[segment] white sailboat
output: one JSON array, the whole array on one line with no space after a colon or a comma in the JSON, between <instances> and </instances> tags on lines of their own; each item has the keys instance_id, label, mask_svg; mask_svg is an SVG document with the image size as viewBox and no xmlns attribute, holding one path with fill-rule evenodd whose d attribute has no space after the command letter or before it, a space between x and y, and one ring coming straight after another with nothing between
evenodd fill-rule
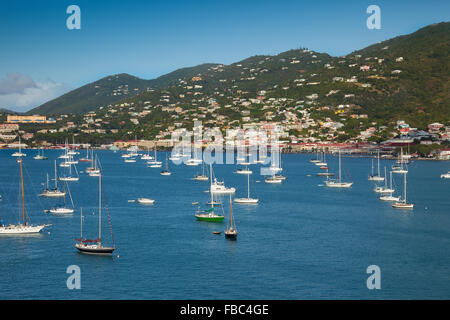
<instances>
[{"instance_id":1,"label":"white sailboat","mask_svg":"<svg viewBox=\"0 0 450 320\"><path fill-rule=\"evenodd\" d=\"M375 176L373 173L373 158L372 161L372 173L373 174L369 175L368 180L373 181L383 181L386 179L380 175L380 158L379 151L378 149L377 156L377 161L378 165L377 166L378 170L377 172L379 173Z\"/></svg>"},{"instance_id":2,"label":"white sailboat","mask_svg":"<svg viewBox=\"0 0 450 320\"><path fill-rule=\"evenodd\" d=\"M325 154L323 150L321 153L321 159L315 162L315 165L318 166L327 166L327 162L325 160Z\"/></svg>"},{"instance_id":3,"label":"white sailboat","mask_svg":"<svg viewBox=\"0 0 450 320\"><path fill-rule=\"evenodd\" d=\"M393 189L392 176L392 172L390 172L390 187L388 188L390 192L386 195L387 194L381 195L379 199L382 201L389 201L391 202L396 201L396 202L400 201L400 197L397 197L393 196L393 193L396 191Z\"/></svg>"},{"instance_id":4,"label":"white sailboat","mask_svg":"<svg viewBox=\"0 0 450 320\"><path fill-rule=\"evenodd\" d=\"M43 148L39 148L38 150L38 154L37 155L33 157L33 159L38 160L46 160L49 158L45 156L44 155L44 150ZM42 154L41 152L42 149Z\"/></svg>"},{"instance_id":5,"label":"white sailboat","mask_svg":"<svg viewBox=\"0 0 450 320\"><path fill-rule=\"evenodd\" d=\"M385 194L386 193L391 193L395 191L389 188L388 189L387 182L387 175L386 166L385 168L385 176L383 180L385 181L385 185L383 186L376 186L374 189L375 192L377 193L381 193Z\"/></svg>"},{"instance_id":6,"label":"white sailboat","mask_svg":"<svg viewBox=\"0 0 450 320\"><path fill-rule=\"evenodd\" d=\"M21 201L21 220L19 219L18 224L0 225L0 235L15 235L34 234L38 233L48 225L44 224L38 225L33 225L28 223L26 217L25 199L24 188L23 175L22 162L22 158L19 158L17 162L19 163L20 169L20 179Z\"/></svg>"},{"instance_id":7,"label":"white sailboat","mask_svg":"<svg viewBox=\"0 0 450 320\"><path fill-rule=\"evenodd\" d=\"M446 179L450 179L450 171L447 171L449 172L440 175L440 178Z\"/></svg>"},{"instance_id":8,"label":"white sailboat","mask_svg":"<svg viewBox=\"0 0 450 320\"><path fill-rule=\"evenodd\" d=\"M21 138L19 133L19 151L12 154L13 157L23 157L27 156L26 154L22 152L21 145Z\"/></svg>"},{"instance_id":9,"label":"white sailboat","mask_svg":"<svg viewBox=\"0 0 450 320\"><path fill-rule=\"evenodd\" d=\"M148 161L147 162L148 167L154 168L158 168L162 167L162 162L157 160L157 153L156 146L154 152L155 150L154 160Z\"/></svg>"},{"instance_id":10,"label":"white sailboat","mask_svg":"<svg viewBox=\"0 0 450 320\"><path fill-rule=\"evenodd\" d=\"M225 238L232 240L236 240L238 232L233 219L232 201L232 197L230 193L230 200L229 198L230 208L230 222L229 226L224 232Z\"/></svg>"},{"instance_id":11,"label":"white sailboat","mask_svg":"<svg viewBox=\"0 0 450 320\"><path fill-rule=\"evenodd\" d=\"M60 191L58 188L58 180L57 171L56 160L54 161L55 179L54 177L55 184L54 188L50 189L49 186L49 182L48 173L47 176L47 185L46 189L42 190L40 196L47 197L52 197L50 198L59 197L64 197L66 193L64 191Z\"/></svg>"},{"instance_id":12,"label":"white sailboat","mask_svg":"<svg viewBox=\"0 0 450 320\"><path fill-rule=\"evenodd\" d=\"M150 148L148 146L147 150L147 154L142 154L141 156L141 160L153 160L153 158L149 153Z\"/></svg>"},{"instance_id":13,"label":"white sailboat","mask_svg":"<svg viewBox=\"0 0 450 320\"><path fill-rule=\"evenodd\" d=\"M404 197L398 202L394 202L392 205L393 208L404 209L413 209L414 205L415 204L409 203L407 203L407 192L406 194L407 186L407 181L406 177L407 173L404 173Z\"/></svg>"},{"instance_id":14,"label":"white sailboat","mask_svg":"<svg viewBox=\"0 0 450 320\"><path fill-rule=\"evenodd\" d=\"M205 174L205 165L203 161L202 166L202 174L198 174L194 176L193 180L202 181L208 181L209 179L210 178L206 175Z\"/></svg>"},{"instance_id":15,"label":"white sailboat","mask_svg":"<svg viewBox=\"0 0 450 320\"><path fill-rule=\"evenodd\" d=\"M241 204L257 204L259 200L260 199L255 198L251 198L250 195L250 186L249 179L250 175L247 175L247 181L248 189L247 198L236 198L235 197L234 202Z\"/></svg>"},{"instance_id":16,"label":"white sailboat","mask_svg":"<svg viewBox=\"0 0 450 320\"><path fill-rule=\"evenodd\" d=\"M405 174L408 172L406 163L404 162L403 155L403 150L401 147L401 152L399 156L399 161L398 161L400 165L396 165L392 167L392 172L394 173L401 174Z\"/></svg>"},{"instance_id":17,"label":"white sailboat","mask_svg":"<svg viewBox=\"0 0 450 320\"><path fill-rule=\"evenodd\" d=\"M96 154L94 162L94 166L86 169L86 173L87 172L89 176L94 177L100 177L101 173L101 171L99 167L97 165L98 159ZM92 157L94 160L94 156L92 152Z\"/></svg>"},{"instance_id":18,"label":"white sailboat","mask_svg":"<svg viewBox=\"0 0 450 320\"><path fill-rule=\"evenodd\" d=\"M337 180L331 179L326 178L328 179L325 182L327 187L338 188L350 188L353 184L353 182L342 182L341 171L341 153L339 149L339 171L338 178Z\"/></svg>"},{"instance_id":19,"label":"white sailboat","mask_svg":"<svg viewBox=\"0 0 450 320\"><path fill-rule=\"evenodd\" d=\"M79 175L75 164L71 165L73 164L69 163L69 174L64 176L65 177L59 177L60 182L61 181L74 182L79 181ZM76 174L76 176L73 176L72 173L72 166L74 167Z\"/></svg>"},{"instance_id":20,"label":"white sailboat","mask_svg":"<svg viewBox=\"0 0 450 320\"><path fill-rule=\"evenodd\" d=\"M146 198L139 198L137 199L138 203L143 204L154 204L155 200L154 199Z\"/></svg>"},{"instance_id":21,"label":"white sailboat","mask_svg":"<svg viewBox=\"0 0 450 320\"><path fill-rule=\"evenodd\" d=\"M73 214L75 210L73 200L70 191L69 185L67 183L66 186L68 195L69 193L70 200L72 207L67 207L66 202L66 196L64 196L64 204L56 206L48 210L48 212L53 214L60 215Z\"/></svg>"}]
</instances>

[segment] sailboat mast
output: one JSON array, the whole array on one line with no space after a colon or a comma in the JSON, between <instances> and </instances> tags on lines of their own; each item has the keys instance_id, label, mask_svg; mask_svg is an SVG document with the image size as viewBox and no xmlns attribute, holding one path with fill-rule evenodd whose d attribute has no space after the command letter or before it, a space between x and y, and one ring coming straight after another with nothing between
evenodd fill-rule
<instances>
[{"instance_id":1,"label":"sailboat mast","mask_svg":"<svg viewBox=\"0 0 450 320\"><path fill-rule=\"evenodd\" d=\"M249 183L249 178L250 174L247 174L248 178L248 200L250 197Z\"/></svg>"},{"instance_id":2,"label":"sailboat mast","mask_svg":"<svg viewBox=\"0 0 450 320\"><path fill-rule=\"evenodd\" d=\"M407 201L406 196L406 186L407 182L406 175L406 171L404 174L404 199L405 205Z\"/></svg>"},{"instance_id":3,"label":"sailboat mast","mask_svg":"<svg viewBox=\"0 0 450 320\"><path fill-rule=\"evenodd\" d=\"M380 177L380 164L379 149L378 152L377 156L378 168L378 177Z\"/></svg>"},{"instance_id":4,"label":"sailboat mast","mask_svg":"<svg viewBox=\"0 0 450 320\"><path fill-rule=\"evenodd\" d=\"M81 208L80 219L80 241L83 241L83 208Z\"/></svg>"},{"instance_id":5,"label":"sailboat mast","mask_svg":"<svg viewBox=\"0 0 450 320\"><path fill-rule=\"evenodd\" d=\"M339 172L338 181L341 182L341 152L339 149Z\"/></svg>"},{"instance_id":6,"label":"sailboat mast","mask_svg":"<svg viewBox=\"0 0 450 320\"><path fill-rule=\"evenodd\" d=\"M54 162L55 177L55 189L57 189L57 174L56 159Z\"/></svg>"},{"instance_id":7,"label":"sailboat mast","mask_svg":"<svg viewBox=\"0 0 450 320\"><path fill-rule=\"evenodd\" d=\"M390 188L392 191L392 171L390 171Z\"/></svg>"},{"instance_id":8,"label":"sailboat mast","mask_svg":"<svg viewBox=\"0 0 450 320\"><path fill-rule=\"evenodd\" d=\"M212 163L210 163L210 186L211 202L211 207L214 208L213 196L212 185Z\"/></svg>"},{"instance_id":9,"label":"sailboat mast","mask_svg":"<svg viewBox=\"0 0 450 320\"><path fill-rule=\"evenodd\" d=\"M26 225L25 216L24 196L24 191L23 176L22 163L22 159L20 158L19 160L21 176L21 187L22 205L22 215L23 225Z\"/></svg>"},{"instance_id":10,"label":"sailboat mast","mask_svg":"<svg viewBox=\"0 0 450 320\"><path fill-rule=\"evenodd\" d=\"M233 229L233 220L232 209L232 205L231 192L230 195L230 228Z\"/></svg>"},{"instance_id":11,"label":"sailboat mast","mask_svg":"<svg viewBox=\"0 0 450 320\"><path fill-rule=\"evenodd\" d=\"M100 174L99 177L99 237L98 237L100 244L101 242L101 188L102 178L102 174Z\"/></svg>"}]
</instances>

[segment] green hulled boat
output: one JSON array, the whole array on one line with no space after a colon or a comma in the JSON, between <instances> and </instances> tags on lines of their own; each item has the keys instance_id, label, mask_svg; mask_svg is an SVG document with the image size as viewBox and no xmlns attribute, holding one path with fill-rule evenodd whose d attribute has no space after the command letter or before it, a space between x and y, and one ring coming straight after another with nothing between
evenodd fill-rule
<instances>
[{"instance_id":1,"label":"green hulled boat","mask_svg":"<svg viewBox=\"0 0 450 320\"><path fill-rule=\"evenodd\" d=\"M211 198L209 203L212 207L206 210L200 210L200 209L196 212L195 216L199 221L214 222L222 222L224 218L224 216L215 214L214 210L214 206L218 202L214 201L214 197L212 192L212 188L211 186L210 188L210 192ZM212 164L210 164L210 181L212 187L212 165Z\"/></svg>"},{"instance_id":2,"label":"green hulled boat","mask_svg":"<svg viewBox=\"0 0 450 320\"><path fill-rule=\"evenodd\" d=\"M222 222L224 218L224 216L222 215L218 215L214 213L214 208L209 208L211 209L200 211L198 211L195 215L195 216L199 221L216 222Z\"/></svg>"}]
</instances>

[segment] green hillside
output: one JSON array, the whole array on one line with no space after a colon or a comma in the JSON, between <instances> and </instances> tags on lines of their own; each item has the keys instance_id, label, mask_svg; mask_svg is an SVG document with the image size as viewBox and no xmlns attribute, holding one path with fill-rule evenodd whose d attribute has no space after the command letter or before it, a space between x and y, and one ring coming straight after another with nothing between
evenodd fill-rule
<instances>
[{"instance_id":1,"label":"green hillside","mask_svg":"<svg viewBox=\"0 0 450 320\"><path fill-rule=\"evenodd\" d=\"M223 109L218 113L230 116L231 120L239 118L239 113L222 107L226 105L240 105L236 101L256 98L262 90L266 98L287 98L292 106L312 108L323 115L322 107L326 106L330 110L324 114L337 119L336 108L340 105L350 106L353 113L366 114L381 125L397 119L407 120L412 126L423 127L434 121L447 122L450 118L450 72L450 23L446 22L428 26L408 35L398 37L372 45L343 57L335 57L301 48L284 52L274 56L255 56L229 65L205 64L190 68L183 68L153 80L143 80L125 74L107 77L70 92L29 112L32 113L56 114L61 113L81 113L118 102L134 103L138 111L145 104L155 106L177 106L190 110L217 104ZM260 116L263 104L249 106L253 116ZM122 90L120 95L114 95L114 90ZM128 85L126 93L122 89ZM369 68L364 72L361 67ZM192 80L194 76L202 78Z\"/></svg>"}]
</instances>

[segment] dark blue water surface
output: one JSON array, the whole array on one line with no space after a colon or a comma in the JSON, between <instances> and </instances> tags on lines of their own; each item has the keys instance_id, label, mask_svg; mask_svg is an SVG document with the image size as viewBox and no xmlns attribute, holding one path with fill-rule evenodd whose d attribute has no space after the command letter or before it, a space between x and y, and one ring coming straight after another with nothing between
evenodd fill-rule
<instances>
[{"instance_id":1,"label":"dark blue water surface","mask_svg":"<svg viewBox=\"0 0 450 320\"><path fill-rule=\"evenodd\" d=\"M28 155L24 161L27 210L33 223L52 223L41 235L22 237L0 237L0 299L331 299L398 299L450 299L450 180L440 179L440 174L450 170L450 162L418 161L411 164L408 176L408 199L416 205L413 211L403 211L392 208L390 204L379 201L367 176L370 170L370 159L343 158L343 171L347 179L354 181L353 187L345 191L325 188L323 179L315 175L319 169L309 162L310 155L283 154L283 173L288 179L281 185L266 185L256 166L252 166L251 195L260 198L260 204L255 206L234 205L233 209L239 233L237 242L225 240L223 234L214 236L213 231L224 231L227 222L216 224L195 221L196 200L203 205L208 199L208 183L190 180L202 168L171 165L172 177L161 176L158 169L147 168L144 161L125 163L118 152L98 151L104 172L103 185L109 209L117 249L112 258L80 255L73 246L80 232L79 208L83 207L85 218L85 234L92 238L97 236L98 179L80 173L80 181L69 183L77 211L73 216L61 217L44 214L43 210L60 201L37 198L47 172L53 177L53 162L61 151L47 151L48 161L38 161L31 159L37 151L27 150ZM10 150L0 150L0 193L4 198L0 205L0 217L3 222L16 222L18 214L18 165ZM246 197L246 176L234 174L235 165L214 165L216 177L237 188L236 197ZM368 265L378 265L381 269L381 290L368 290L366 285ZM68 265L78 265L81 269L81 290L69 290L66 285ZM144 206L127 201L146 196L157 200L153 206ZM107 219L103 219L104 243L111 243ZM331 171L336 172L337 159L331 156L327 158ZM402 190L403 182L401 176L395 175L395 185ZM83 171L88 165L80 163L77 170ZM391 166L392 162L382 161L381 166ZM228 220L228 206L223 210Z\"/></svg>"}]
</instances>

